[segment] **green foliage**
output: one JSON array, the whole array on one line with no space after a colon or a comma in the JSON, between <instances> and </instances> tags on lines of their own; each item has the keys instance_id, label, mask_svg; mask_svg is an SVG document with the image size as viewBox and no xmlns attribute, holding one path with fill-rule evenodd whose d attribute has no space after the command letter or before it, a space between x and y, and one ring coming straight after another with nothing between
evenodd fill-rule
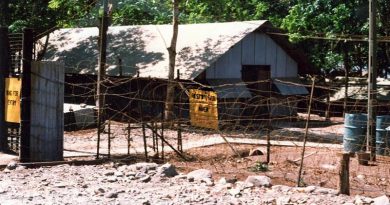
<instances>
[{"instance_id":1,"label":"green foliage","mask_svg":"<svg viewBox=\"0 0 390 205\"><path fill-rule=\"evenodd\" d=\"M56 13L57 20L56 22L58 27L75 27L94 26L98 25L98 20L97 20L100 7L98 5L98 1L92 0L50 0L48 5L48 9Z\"/></svg>"},{"instance_id":2,"label":"green foliage","mask_svg":"<svg viewBox=\"0 0 390 205\"><path fill-rule=\"evenodd\" d=\"M222 0L218 1L212 0L189 0L182 4L182 16L181 21L187 23L221 22L236 21L259 20L270 20L274 25L279 25L285 15L287 15L289 7L295 1L280 0L276 2L271 0L249 0L245 1L229 0Z\"/></svg>"},{"instance_id":3,"label":"green foliage","mask_svg":"<svg viewBox=\"0 0 390 205\"><path fill-rule=\"evenodd\" d=\"M9 27L9 31L13 33L22 32L23 28L25 28L29 27L29 23L25 20L17 20L13 22L12 23Z\"/></svg>"},{"instance_id":4,"label":"green foliage","mask_svg":"<svg viewBox=\"0 0 390 205\"><path fill-rule=\"evenodd\" d=\"M11 1L4 1L1 6L4 7L0 10L4 11L0 15L4 19L2 24L9 26L11 32L21 32L24 27L34 28L39 31L51 27L55 25L55 17L56 19L55 13L47 9L48 5L48 1L42 0L13 0Z\"/></svg>"},{"instance_id":5,"label":"green foliage","mask_svg":"<svg viewBox=\"0 0 390 205\"><path fill-rule=\"evenodd\" d=\"M168 1L160 0L122 0L113 5L112 23L115 25L131 25L154 24L166 24L171 22L172 16L171 6Z\"/></svg>"},{"instance_id":6,"label":"green foliage","mask_svg":"<svg viewBox=\"0 0 390 205\"><path fill-rule=\"evenodd\" d=\"M318 46L314 46L312 50L316 53L316 55L312 55L311 54L310 59L314 65L314 66L322 68L326 68L328 69L323 69L325 73L326 73L333 69L339 70L342 69L342 64L343 60L342 55L338 52L331 50L331 49L327 51L323 49L323 47Z\"/></svg>"},{"instance_id":7,"label":"green foliage","mask_svg":"<svg viewBox=\"0 0 390 205\"><path fill-rule=\"evenodd\" d=\"M331 41L326 38L349 38L354 35L363 36L368 36L368 1L364 0L345 1L333 0L184 0L180 4L180 23L199 23L256 20L269 20L275 27L280 27L289 33L290 40L297 43L309 56L312 63L325 71L342 67L343 63L350 62L351 66L363 68L367 65L367 44L363 42ZM43 31L54 26L63 27L82 27L99 25L99 14L102 10L102 0L0 0L0 24L9 26L11 32L21 32L23 28L28 27ZM163 0L112 0L111 25L169 24L172 20L172 8L171 1ZM378 35L390 36L390 0L378 1ZM378 63L380 69L388 69L390 64L390 43L380 43L378 49ZM321 40L305 37L314 37L325 38Z\"/></svg>"},{"instance_id":8,"label":"green foliage","mask_svg":"<svg viewBox=\"0 0 390 205\"><path fill-rule=\"evenodd\" d=\"M358 32L361 27L356 26L358 25L363 25L366 19L362 19L354 14L358 14L357 8L365 7L358 1L348 1L351 3L340 3L339 1L331 0L317 0L313 1L305 0L293 6L290 10L289 13L284 19L281 26L290 32L297 33L306 34L310 32L314 32L328 34L334 34L347 33L353 31Z\"/></svg>"},{"instance_id":9,"label":"green foliage","mask_svg":"<svg viewBox=\"0 0 390 205\"><path fill-rule=\"evenodd\" d=\"M263 162L257 161L254 166L249 169L253 172L265 172L269 171L269 169L268 164Z\"/></svg>"},{"instance_id":10,"label":"green foliage","mask_svg":"<svg viewBox=\"0 0 390 205\"><path fill-rule=\"evenodd\" d=\"M298 184L298 187L305 187L308 185L304 182L303 178L301 178Z\"/></svg>"},{"instance_id":11,"label":"green foliage","mask_svg":"<svg viewBox=\"0 0 390 205\"><path fill-rule=\"evenodd\" d=\"M341 41L327 40L331 38L335 39L340 38L348 38L350 34L357 35L367 35L367 18L363 15L362 10L365 10L367 2L358 0L356 1L346 1L342 2L335 0L302 0L290 9L289 13L283 20L281 26L290 33L290 40L306 45L306 52L311 54L310 57L312 63L325 71L337 68L345 60L355 62L350 55L344 53L351 53L356 48L353 44ZM350 57L343 60L342 53ZM318 41L310 39L311 36L319 39ZM309 39L305 38L307 35Z\"/></svg>"},{"instance_id":12,"label":"green foliage","mask_svg":"<svg viewBox=\"0 0 390 205\"><path fill-rule=\"evenodd\" d=\"M27 4L21 0L14 0L10 5L14 19L10 25L15 22L12 28L19 31L21 27L28 26L47 28L56 25L60 27L74 27L97 26L99 21L98 19L102 1L98 0L40 0L36 1L30 0L26 0ZM180 10L180 23L187 23L223 22L230 21L261 20L269 19L276 25L280 24L285 15L287 15L290 7L294 1L284 0L279 0L276 2L273 0L249 0L245 1L229 0L187 0L181 1ZM152 24L165 24L170 23L172 19L171 2L164 0L112 0L112 25L129 25ZM27 11L38 11L38 15L32 12L24 18L17 18L17 14L30 13Z\"/></svg>"},{"instance_id":13,"label":"green foliage","mask_svg":"<svg viewBox=\"0 0 390 205\"><path fill-rule=\"evenodd\" d=\"M112 15L112 25L130 25L153 24L158 24L169 23L171 20L171 6L168 1L160 0L114 0L112 3L111 17ZM94 26L98 25L98 19L102 14L102 1L89 1L67 0L50 0L49 9L59 12L60 17L57 23L61 27L71 27Z\"/></svg>"}]
</instances>

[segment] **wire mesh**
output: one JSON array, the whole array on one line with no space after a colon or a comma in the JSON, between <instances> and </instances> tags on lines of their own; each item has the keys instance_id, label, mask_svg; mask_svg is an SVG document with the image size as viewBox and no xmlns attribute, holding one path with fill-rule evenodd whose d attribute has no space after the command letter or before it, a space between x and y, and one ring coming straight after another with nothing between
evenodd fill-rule
<instances>
[{"instance_id":1,"label":"wire mesh","mask_svg":"<svg viewBox=\"0 0 390 205\"><path fill-rule=\"evenodd\" d=\"M128 77L107 77L102 84L105 88L105 128L101 138L100 152L104 155L121 156L137 155L143 157L175 161L180 169L189 170L200 168L211 169L220 176L234 176L240 178L262 171L279 183L296 186L306 122L308 122L306 153L304 157L302 181L303 185L314 185L332 188L338 188L339 154L344 151L346 143L359 143L359 149L351 160L350 176L351 190L353 194L363 194L377 196L390 193L390 163L387 124L382 131L386 142L377 144L382 149L375 162L371 161L366 165L362 164L359 150L366 150L365 130L353 137L360 140L345 142L345 133L349 128L345 126L344 113L354 114L365 113L367 92L363 88L359 91L347 92L348 98L344 94L344 83L319 80L315 84L310 120L308 116L309 94L289 94L303 88L310 91L310 78L295 82L279 80L276 82L290 88L289 93L283 93L273 80L215 85L183 80L176 80L172 82L175 86L174 123L169 125L164 119L164 106L168 81L163 79ZM75 155L92 155L96 153L96 110L94 106L96 99L96 75L67 74L65 80L65 103L71 104L72 110L65 110L66 127L67 131L64 138L65 151ZM191 126L188 89L216 90L218 95L218 130L207 129ZM268 135L270 142L270 161L265 167L266 155L255 156L249 156L250 151L258 147L265 155ZM385 100L378 100L376 106L379 116L385 116L388 112L389 102ZM250 93L250 98L240 89L243 85ZM227 97L221 97L221 93L234 93ZM184 154L177 157L171 150ZM386 91L390 88L385 85L381 87ZM259 87L267 88L260 91Z\"/></svg>"}]
</instances>

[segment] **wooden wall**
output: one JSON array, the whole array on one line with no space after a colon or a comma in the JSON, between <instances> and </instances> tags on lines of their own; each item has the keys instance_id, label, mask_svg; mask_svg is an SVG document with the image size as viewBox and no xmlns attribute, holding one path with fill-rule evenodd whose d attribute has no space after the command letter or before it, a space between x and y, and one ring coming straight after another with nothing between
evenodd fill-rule
<instances>
[{"instance_id":1,"label":"wooden wall","mask_svg":"<svg viewBox=\"0 0 390 205\"><path fill-rule=\"evenodd\" d=\"M31 87L31 134L30 138L31 146L31 161L54 161L63 159L63 140L64 126L63 114L64 94L64 67L63 63L55 62L33 62L32 66Z\"/></svg>"},{"instance_id":2,"label":"wooden wall","mask_svg":"<svg viewBox=\"0 0 390 205\"><path fill-rule=\"evenodd\" d=\"M241 41L231 48L228 52L224 54L206 70L206 79L218 79L241 78L241 71L242 65L270 65L271 69L271 78L292 77L297 77L298 70L297 67L297 63L277 44L267 35L263 33L256 32L248 35Z\"/></svg>"}]
</instances>

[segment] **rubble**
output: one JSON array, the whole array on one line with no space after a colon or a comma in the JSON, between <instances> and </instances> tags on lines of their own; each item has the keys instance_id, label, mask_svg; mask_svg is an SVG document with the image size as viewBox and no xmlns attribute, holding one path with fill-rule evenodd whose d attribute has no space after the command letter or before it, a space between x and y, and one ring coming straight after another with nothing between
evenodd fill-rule
<instances>
[{"instance_id":1,"label":"rubble","mask_svg":"<svg viewBox=\"0 0 390 205\"><path fill-rule=\"evenodd\" d=\"M266 176L250 176L244 181L235 180L232 184L228 178L214 179L211 171L206 169L195 170L187 174L177 172L174 166L170 164L159 165L152 163L140 163L132 165L112 166L99 165L95 166L57 166L34 169L23 169L17 172L1 172L0 177L0 204L136 204L204 204L208 205L217 204L346 204L354 205L361 204L389 204L389 199L386 195L375 198L360 196L353 196L339 195L336 190L316 186L300 187L290 187L282 185L272 185L272 180Z\"/></svg>"}]
</instances>

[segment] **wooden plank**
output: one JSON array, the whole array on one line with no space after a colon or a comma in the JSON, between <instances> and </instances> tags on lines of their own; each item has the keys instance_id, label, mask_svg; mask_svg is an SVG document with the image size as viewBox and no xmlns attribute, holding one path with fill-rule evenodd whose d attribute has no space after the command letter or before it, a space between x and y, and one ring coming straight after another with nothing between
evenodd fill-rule
<instances>
[{"instance_id":1,"label":"wooden plank","mask_svg":"<svg viewBox=\"0 0 390 205\"><path fill-rule=\"evenodd\" d=\"M287 56L286 61L287 61L286 66L286 77L296 77L297 75L297 71L298 71L297 67L298 67L296 62L289 56Z\"/></svg>"},{"instance_id":2,"label":"wooden plank","mask_svg":"<svg viewBox=\"0 0 390 205\"><path fill-rule=\"evenodd\" d=\"M239 43L237 44L231 48L216 61L215 72L214 78L240 78L241 74L241 44Z\"/></svg>"},{"instance_id":3,"label":"wooden plank","mask_svg":"<svg viewBox=\"0 0 390 205\"><path fill-rule=\"evenodd\" d=\"M350 190L349 175L350 157L350 153L342 153L339 164L340 164L339 169L339 179L338 190L339 194L351 195L350 194Z\"/></svg>"},{"instance_id":4,"label":"wooden plank","mask_svg":"<svg viewBox=\"0 0 390 205\"><path fill-rule=\"evenodd\" d=\"M226 71L225 72L226 76L225 74L224 78L240 78L241 76L241 71L242 61L241 56L242 48L241 43L239 43L235 45L229 50L229 66L228 66Z\"/></svg>"},{"instance_id":5,"label":"wooden plank","mask_svg":"<svg viewBox=\"0 0 390 205\"><path fill-rule=\"evenodd\" d=\"M266 35L257 33L255 35L255 65L266 65L266 49L267 51L266 44Z\"/></svg>"},{"instance_id":6,"label":"wooden plank","mask_svg":"<svg viewBox=\"0 0 390 205\"><path fill-rule=\"evenodd\" d=\"M276 70L277 67L276 63L277 49L277 45L270 37L266 36L266 65L271 65L271 76L272 78L276 76L277 75Z\"/></svg>"},{"instance_id":7,"label":"wooden plank","mask_svg":"<svg viewBox=\"0 0 390 205\"><path fill-rule=\"evenodd\" d=\"M216 63L212 63L210 67L206 70L206 78L209 79L213 79L217 78L216 75Z\"/></svg>"},{"instance_id":8,"label":"wooden plank","mask_svg":"<svg viewBox=\"0 0 390 205\"><path fill-rule=\"evenodd\" d=\"M226 70L229 66L229 57L228 53L226 53L222 55L216 62L215 72L215 76L218 78L222 78L226 76Z\"/></svg>"},{"instance_id":9,"label":"wooden plank","mask_svg":"<svg viewBox=\"0 0 390 205\"><path fill-rule=\"evenodd\" d=\"M255 63L255 34L253 33L251 33L242 40L242 64L245 65L254 65Z\"/></svg>"},{"instance_id":10,"label":"wooden plank","mask_svg":"<svg viewBox=\"0 0 390 205\"><path fill-rule=\"evenodd\" d=\"M287 55L285 51L278 45L276 43L277 48L276 65L276 76L274 77L286 77L287 72L286 71L286 61Z\"/></svg>"}]
</instances>

